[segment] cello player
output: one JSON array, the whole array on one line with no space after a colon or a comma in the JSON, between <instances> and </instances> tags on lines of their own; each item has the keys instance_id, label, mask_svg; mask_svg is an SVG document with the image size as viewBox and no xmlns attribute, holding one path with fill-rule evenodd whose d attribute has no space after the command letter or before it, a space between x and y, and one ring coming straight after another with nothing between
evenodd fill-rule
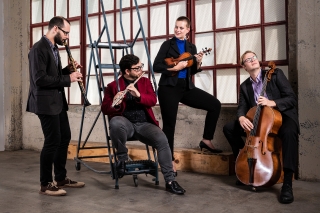
<instances>
[{"instance_id":1,"label":"cello player","mask_svg":"<svg viewBox=\"0 0 320 213\"><path fill-rule=\"evenodd\" d=\"M297 162L298 135L299 133L299 124L296 106L297 106L297 98L288 80L281 69L276 68L271 79L266 88L266 94L263 96L259 96L263 86L263 81L266 71L261 69L259 60L254 52L248 50L241 56L240 60L242 67L251 75L240 86L239 103L237 111L237 120L227 123L223 128L224 134L232 148L233 154L235 158L238 156L239 152L244 146L244 142L241 137L246 135L244 130L251 131L253 128L253 124L245 115L251 108L257 105L267 106L276 108L282 114L282 125L279 130L278 136L282 141L282 150L284 178L283 184L278 201L285 204L292 203L294 199L292 187L292 178L296 168ZM241 184L239 180L235 184Z\"/></svg>"}]
</instances>

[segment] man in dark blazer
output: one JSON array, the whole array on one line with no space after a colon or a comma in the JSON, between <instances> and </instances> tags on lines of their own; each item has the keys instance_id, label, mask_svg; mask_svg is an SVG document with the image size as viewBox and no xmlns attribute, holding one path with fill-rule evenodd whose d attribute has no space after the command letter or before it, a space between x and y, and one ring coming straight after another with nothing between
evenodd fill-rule
<instances>
[{"instance_id":1,"label":"man in dark blazer","mask_svg":"<svg viewBox=\"0 0 320 213\"><path fill-rule=\"evenodd\" d=\"M291 87L289 82L281 69L276 68L271 78L266 87L266 94L260 96L263 85L263 81L266 71L261 69L257 56L253 51L246 51L241 58L241 63L243 67L251 76L240 85L239 103L237 113L237 120L229 123L224 126L223 131L232 148L235 158L238 156L239 150L243 148L244 142L240 136L246 136L244 130L251 131L253 128L253 124L246 116L247 112L254 106L259 105L272 107L278 110L282 116L282 125L279 130L278 135L282 142L284 180L279 199L280 203L291 203L294 199L292 189L292 179L297 163L297 152L298 144L299 124L296 106L297 106L297 98Z\"/></svg>"},{"instance_id":2,"label":"man in dark blazer","mask_svg":"<svg viewBox=\"0 0 320 213\"><path fill-rule=\"evenodd\" d=\"M62 68L57 44L62 46L64 41L68 39L70 28L70 22L66 19L62 17L55 17L50 20L47 33L37 42L33 46L29 53L30 87L26 110L35 114L39 117L45 140L40 157L40 177L41 187L39 193L42 194L56 196L65 195L66 191L60 188L65 187L83 187L84 183L70 180L67 176L67 172L65 167L66 163L68 147L71 137L70 129L67 112L68 107L64 91L64 87L70 87L72 82L81 81L82 74L78 72L70 72L72 68L71 64L63 69ZM83 66L75 62L76 69ZM52 175L52 164L54 167L54 182Z\"/></svg>"},{"instance_id":3,"label":"man in dark blazer","mask_svg":"<svg viewBox=\"0 0 320 213\"><path fill-rule=\"evenodd\" d=\"M117 161L116 170L119 178L123 177L126 168L125 166L128 159L128 150L125 145L127 140L133 137L150 146L154 147L157 151L158 161L166 183L166 190L172 193L181 195L185 193L185 190L176 182L171 161L171 154L167 139L160 127L153 113L152 108L156 103L157 99L151 83L148 78L142 77L134 84L134 83L142 74L143 65L138 57L131 54L123 56L119 64L122 75L118 80L120 91L118 91L117 82L114 81L107 85L101 109L104 114L109 116L110 122L109 121L110 135L111 139L117 151ZM127 94L123 91L127 89ZM116 102L117 99L121 101Z\"/></svg>"}]
</instances>

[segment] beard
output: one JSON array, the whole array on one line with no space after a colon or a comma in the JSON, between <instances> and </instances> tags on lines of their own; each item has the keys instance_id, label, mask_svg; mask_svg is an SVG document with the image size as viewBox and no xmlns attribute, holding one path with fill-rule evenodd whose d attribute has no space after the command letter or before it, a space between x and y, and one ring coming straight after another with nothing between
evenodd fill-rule
<instances>
[{"instance_id":1,"label":"beard","mask_svg":"<svg viewBox=\"0 0 320 213\"><path fill-rule=\"evenodd\" d=\"M60 32L58 32L54 37L54 42L57 44L61 46L63 46L63 42Z\"/></svg>"},{"instance_id":2,"label":"beard","mask_svg":"<svg viewBox=\"0 0 320 213\"><path fill-rule=\"evenodd\" d=\"M129 77L134 80L135 80L140 76L137 74L133 74L133 72L132 70L129 74Z\"/></svg>"}]
</instances>

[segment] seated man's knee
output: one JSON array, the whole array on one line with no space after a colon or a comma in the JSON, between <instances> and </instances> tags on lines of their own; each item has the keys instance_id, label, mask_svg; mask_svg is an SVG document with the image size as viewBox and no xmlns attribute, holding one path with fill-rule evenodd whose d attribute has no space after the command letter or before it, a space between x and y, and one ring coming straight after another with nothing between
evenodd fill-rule
<instances>
[{"instance_id":1,"label":"seated man's knee","mask_svg":"<svg viewBox=\"0 0 320 213\"><path fill-rule=\"evenodd\" d=\"M118 128L122 126L124 126L124 117L120 116L116 116L112 118L109 122L110 128Z\"/></svg>"}]
</instances>

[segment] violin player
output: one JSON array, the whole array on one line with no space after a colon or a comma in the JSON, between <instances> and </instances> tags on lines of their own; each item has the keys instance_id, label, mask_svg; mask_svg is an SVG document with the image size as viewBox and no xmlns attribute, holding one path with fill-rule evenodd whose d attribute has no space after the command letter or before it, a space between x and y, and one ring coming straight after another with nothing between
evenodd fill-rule
<instances>
[{"instance_id":1,"label":"violin player","mask_svg":"<svg viewBox=\"0 0 320 213\"><path fill-rule=\"evenodd\" d=\"M266 87L266 93L264 96L260 96L263 87L262 83L265 76L266 70L262 70L256 53L248 50L241 56L240 60L242 67L251 75L240 86L239 103L237 111L237 120L227 123L223 128L224 134L232 148L233 154L235 158L238 156L239 152L244 146L244 142L241 137L246 135L244 130L251 131L253 128L253 124L246 116L247 112L253 107L257 105L267 106L275 108L281 113L282 119L282 125L278 132L278 136L282 141L282 150L284 178L283 184L278 201L285 204L292 203L294 199L292 187L292 179L296 168L297 162L298 137L299 131L299 124L296 106L297 106L297 98L288 80L281 69L276 68L271 78ZM238 180L236 184L241 184Z\"/></svg>"},{"instance_id":2,"label":"violin player","mask_svg":"<svg viewBox=\"0 0 320 213\"><path fill-rule=\"evenodd\" d=\"M210 94L196 87L192 81L192 76L202 71L201 67L203 55L203 52L197 53L197 49L196 46L188 41L188 35L191 23L188 17L182 16L176 19L174 27L174 37L166 41L162 44L154 61L153 68L155 72L161 73L159 84L158 96L163 122L163 130L168 139L169 145L171 149L173 166L176 176L177 174L174 161L174 137L177 114L179 102L180 102L190 107L207 111L204 128L203 135L199 145L202 151L203 148L213 153L219 153L223 151L218 149L213 146L212 141L216 127L216 124L220 113L221 105L220 101ZM186 52L192 54L192 66L187 67L189 62L182 60L173 66L170 66L164 62L166 58L179 58L179 56Z\"/></svg>"}]
</instances>

